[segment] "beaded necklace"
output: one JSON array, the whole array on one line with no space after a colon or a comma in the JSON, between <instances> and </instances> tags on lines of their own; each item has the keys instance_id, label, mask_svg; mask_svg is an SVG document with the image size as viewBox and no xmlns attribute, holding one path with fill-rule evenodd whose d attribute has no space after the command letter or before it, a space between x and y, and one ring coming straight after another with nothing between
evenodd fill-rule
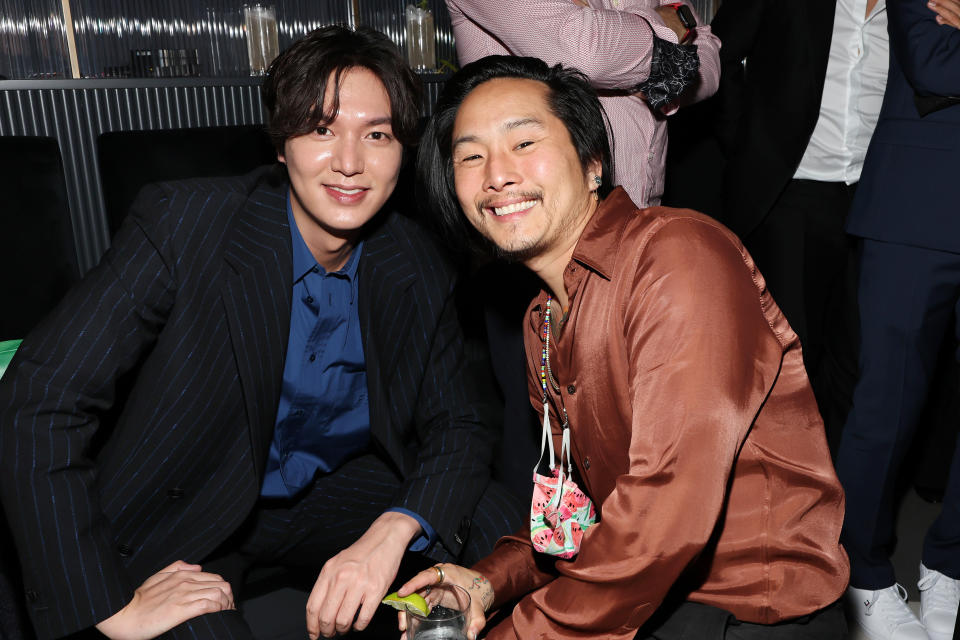
<instances>
[{"instance_id":1,"label":"beaded necklace","mask_svg":"<svg viewBox=\"0 0 960 640\"><path fill-rule=\"evenodd\" d=\"M548 294L546 305L545 317L543 331L544 344L541 356L541 367L540 376L544 402L547 400L547 379L558 394L561 391L559 385L552 373L549 356L551 329L551 306L552 296Z\"/></svg>"}]
</instances>

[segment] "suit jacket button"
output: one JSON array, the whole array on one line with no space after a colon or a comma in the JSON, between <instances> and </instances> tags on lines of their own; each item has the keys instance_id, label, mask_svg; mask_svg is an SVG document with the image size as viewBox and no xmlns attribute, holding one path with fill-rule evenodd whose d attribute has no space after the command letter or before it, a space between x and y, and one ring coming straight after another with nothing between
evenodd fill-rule
<instances>
[{"instance_id":1,"label":"suit jacket button","mask_svg":"<svg viewBox=\"0 0 960 640\"><path fill-rule=\"evenodd\" d=\"M470 517L464 516L461 520L459 526L460 530L469 529L472 523Z\"/></svg>"},{"instance_id":2,"label":"suit jacket button","mask_svg":"<svg viewBox=\"0 0 960 640\"><path fill-rule=\"evenodd\" d=\"M131 547L125 544L119 544L117 548L118 552L121 557L128 557L132 555L133 551Z\"/></svg>"},{"instance_id":3,"label":"suit jacket button","mask_svg":"<svg viewBox=\"0 0 960 640\"><path fill-rule=\"evenodd\" d=\"M28 590L25 594L28 601L32 603L36 603L39 599L40 595L37 591L33 590Z\"/></svg>"},{"instance_id":4,"label":"suit jacket button","mask_svg":"<svg viewBox=\"0 0 960 640\"><path fill-rule=\"evenodd\" d=\"M167 495L170 500L178 500L184 497L185 493L183 489L179 488L172 488L167 491Z\"/></svg>"},{"instance_id":5,"label":"suit jacket button","mask_svg":"<svg viewBox=\"0 0 960 640\"><path fill-rule=\"evenodd\" d=\"M591 465L589 457L586 457L584 460L584 466L586 470L590 469L590 465Z\"/></svg>"},{"instance_id":6,"label":"suit jacket button","mask_svg":"<svg viewBox=\"0 0 960 640\"><path fill-rule=\"evenodd\" d=\"M568 394L572 395L575 394L576 390L576 386L573 384L571 384L567 386L567 390Z\"/></svg>"}]
</instances>

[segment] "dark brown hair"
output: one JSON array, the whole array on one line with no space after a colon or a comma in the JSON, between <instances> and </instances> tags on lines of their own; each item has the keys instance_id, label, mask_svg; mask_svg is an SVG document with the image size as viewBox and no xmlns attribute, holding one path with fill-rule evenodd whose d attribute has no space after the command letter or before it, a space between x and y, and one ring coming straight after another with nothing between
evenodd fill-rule
<instances>
[{"instance_id":1,"label":"dark brown hair","mask_svg":"<svg viewBox=\"0 0 960 640\"><path fill-rule=\"evenodd\" d=\"M368 69L382 81L390 101L393 133L402 144L409 146L416 144L420 111L420 82L388 37L378 31L365 27L354 30L341 26L325 26L311 32L280 54L270 66L262 90L263 100L268 113L267 131L275 148L282 153L286 139L305 134L334 120L339 109L339 89L344 72L357 67ZM328 83L332 77L335 89L333 102L324 110L323 102Z\"/></svg>"}]
</instances>

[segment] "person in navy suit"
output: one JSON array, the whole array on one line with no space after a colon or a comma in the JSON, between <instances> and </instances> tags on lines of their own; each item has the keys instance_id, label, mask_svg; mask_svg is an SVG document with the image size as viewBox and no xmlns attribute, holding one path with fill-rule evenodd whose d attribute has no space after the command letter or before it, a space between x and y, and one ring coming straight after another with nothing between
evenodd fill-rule
<instances>
[{"instance_id":1,"label":"person in navy suit","mask_svg":"<svg viewBox=\"0 0 960 640\"><path fill-rule=\"evenodd\" d=\"M307 605L306 628L312 639L366 627L409 550L436 561L482 557L497 538L520 524L523 513L506 491L488 480L495 432L456 318L453 271L427 233L386 206L396 185L406 148L415 141L420 105L417 80L387 37L372 30L325 27L297 42L273 63L262 92L280 164L240 178L187 180L149 188L142 193L103 260L24 341L0 387L0 493L20 557L29 612L40 639L56 638L94 627L111 638L241 638L252 634L235 609L234 590L218 568L270 563L322 566Z\"/></svg>"},{"instance_id":2,"label":"person in navy suit","mask_svg":"<svg viewBox=\"0 0 960 640\"><path fill-rule=\"evenodd\" d=\"M878 638L952 638L960 589L960 456L955 452L942 511L925 537L920 573L921 615L918 621L903 602L906 593L897 583L889 557L894 537L895 493L898 470L916 431L938 353L955 311L960 309L960 217L958 213L957 170L960 165L960 106L948 97L960 95L960 34L922 0L902 0L888 4L891 56L887 88L847 227L849 232L863 239L859 293L861 340L860 375L838 453L837 468L847 496L847 509L842 540L851 560L850 602L858 622Z\"/></svg>"}]
</instances>

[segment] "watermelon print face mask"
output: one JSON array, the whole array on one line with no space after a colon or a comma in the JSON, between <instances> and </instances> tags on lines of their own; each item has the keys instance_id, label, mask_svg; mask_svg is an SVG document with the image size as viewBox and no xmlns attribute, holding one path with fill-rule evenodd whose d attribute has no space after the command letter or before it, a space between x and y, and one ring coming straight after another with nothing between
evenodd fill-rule
<instances>
[{"instance_id":1,"label":"watermelon print face mask","mask_svg":"<svg viewBox=\"0 0 960 640\"><path fill-rule=\"evenodd\" d=\"M596 522L596 515L593 503L571 478L572 466L570 459L570 431L568 422L564 422L559 466L554 464L554 450L549 424L549 408L545 402L541 449L541 454L533 473L534 487L530 513L530 535L534 548L540 552L566 559L573 558L578 554L584 531ZM549 449L550 476L542 475L538 471L544 452ZM566 473L564 473L564 458L566 458Z\"/></svg>"}]
</instances>

